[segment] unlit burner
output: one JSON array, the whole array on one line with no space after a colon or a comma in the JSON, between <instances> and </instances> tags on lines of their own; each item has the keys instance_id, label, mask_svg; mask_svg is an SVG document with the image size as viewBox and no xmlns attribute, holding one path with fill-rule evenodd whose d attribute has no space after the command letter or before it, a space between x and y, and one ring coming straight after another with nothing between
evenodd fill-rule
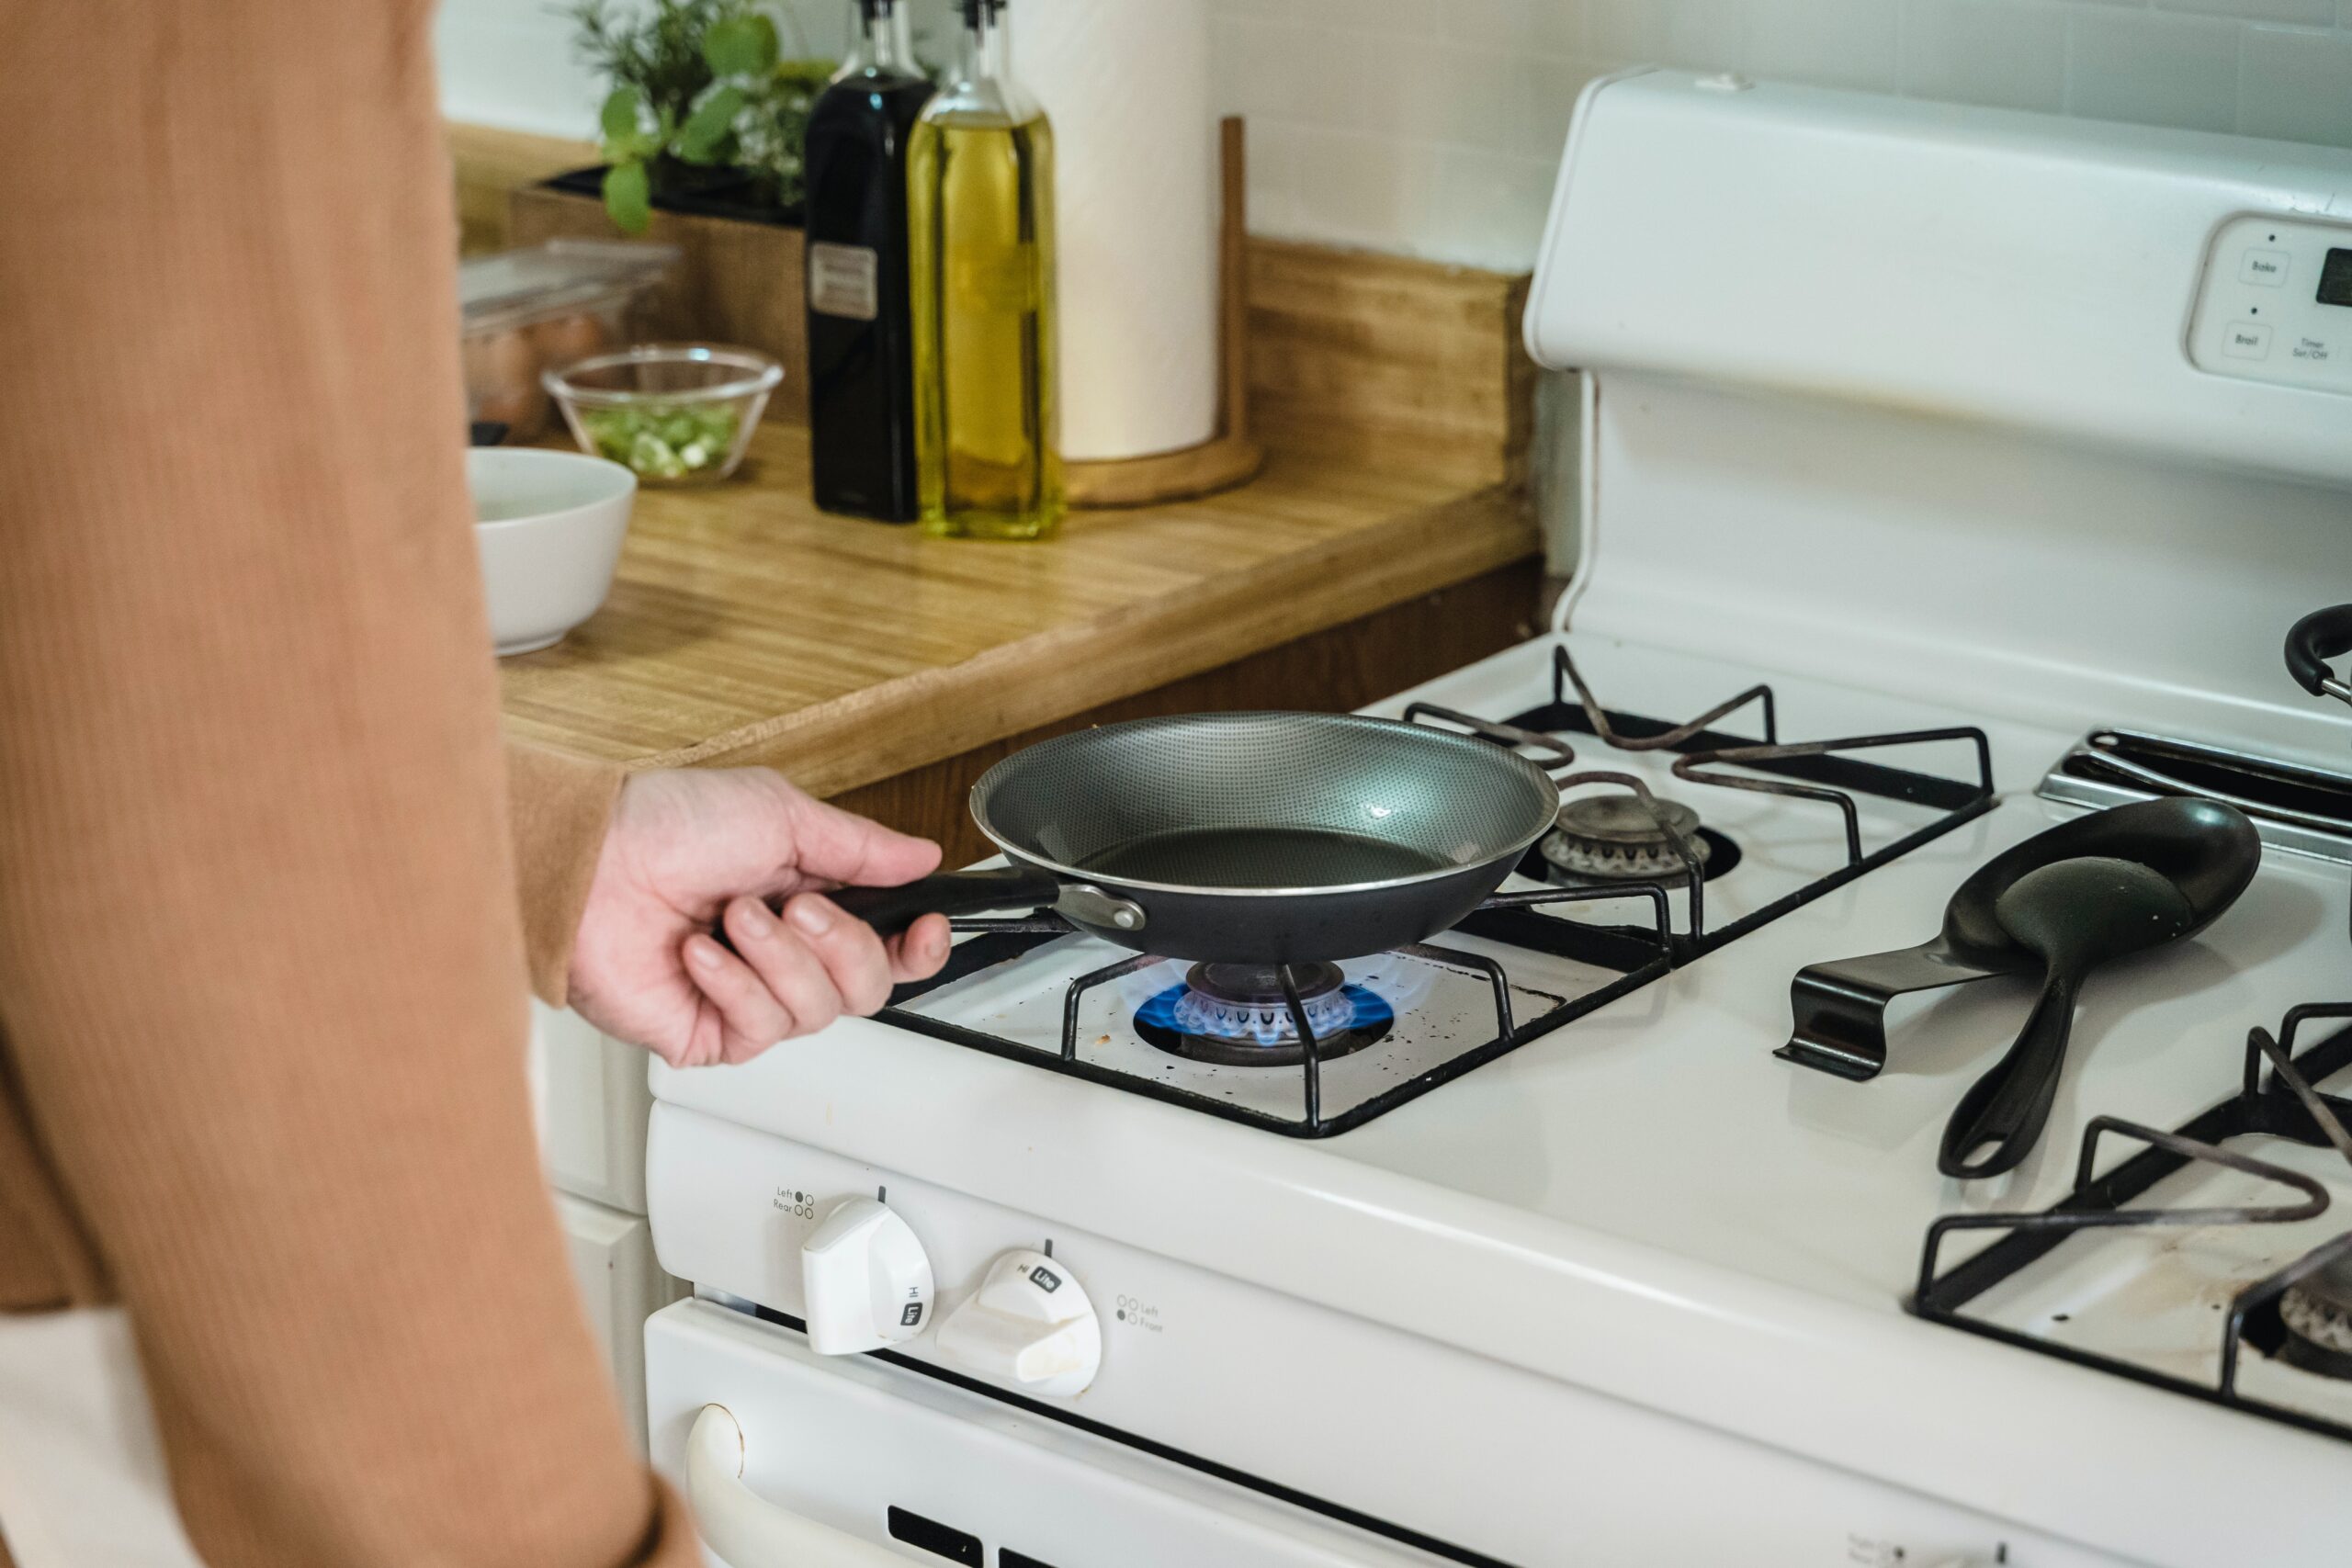
<instances>
[{"instance_id":1,"label":"unlit burner","mask_svg":"<svg viewBox=\"0 0 2352 1568\"><path fill-rule=\"evenodd\" d=\"M1303 1061L1297 1023L1284 997L1277 965L1197 964L1188 972L1185 983L1159 992L1136 1010L1136 1026L1144 1040L1156 1047L1191 1059L1226 1066L1286 1066ZM1393 1008L1370 988L1348 983L1337 964L1315 963L1289 965L1290 976L1317 1043L1319 1061L1363 1050L1388 1033L1396 1020Z\"/></svg>"},{"instance_id":2,"label":"unlit burner","mask_svg":"<svg viewBox=\"0 0 2352 1568\"><path fill-rule=\"evenodd\" d=\"M1699 813L1678 801L1654 796L1649 804L1627 792L1578 796L1562 807L1556 829L1544 840L1540 850L1545 861L1570 877L1598 881L1679 882L1688 875L1685 863L1672 840L1679 834L1704 872L1713 846L1701 831Z\"/></svg>"},{"instance_id":3,"label":"unlit burner","mask_svg":"<svg viewBox=\"0 0 2352 1568\"><path fill-rule=\"evenodd\" d=\"M2352 1258L2339 1258L2286 1290L2278 1299L2278 1314L2286 1332L2278 1359L2307 1371L2339 1379L2352 1379Z\"/></svg>"}]
</instances>

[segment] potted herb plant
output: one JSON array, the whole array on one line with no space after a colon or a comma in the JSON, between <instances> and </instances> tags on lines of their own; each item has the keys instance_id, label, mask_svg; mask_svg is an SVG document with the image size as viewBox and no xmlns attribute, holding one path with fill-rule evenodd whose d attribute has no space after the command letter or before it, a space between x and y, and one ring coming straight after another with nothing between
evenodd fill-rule
<instances>
[{"instance_id":1,"label":"potted herb plant","mask_svg":"<svg viewBox=\"0 0 2352 1568\"><path fill-rule=\"evenodd\" d=\"M794 20L747 0L651 0L649 6L576 0L569 7L580 58L605 77L607 89L599 118L601 164L514 193L509 229L514 243L641 233L679 248L680 265L649 304L649 328L660 337L712 339L749 345L795 366L803 360L802 145L809 110L835 68L831 61L810 58ZM807 395L798 377L789 377L775 397L780 412L797 418Z\"/></svg>"},{"instance_id":2,"label":"potted herb plant","mask_svg":"<svg viewBox=\"0 0 2352 1568\"><path fill-rule=\"evenodd\" d=\"M786 55L777 18L745 0L656 0L647 11L616 11L611 0L581 0L571 8L577 52L609 85L599 117L604 168L596 177L608 214L624 232L643 232L655 206L775 223L795 222L802 196L802 149L809 110L836 67L832 61Z\"/></svg>"}]
</instances>

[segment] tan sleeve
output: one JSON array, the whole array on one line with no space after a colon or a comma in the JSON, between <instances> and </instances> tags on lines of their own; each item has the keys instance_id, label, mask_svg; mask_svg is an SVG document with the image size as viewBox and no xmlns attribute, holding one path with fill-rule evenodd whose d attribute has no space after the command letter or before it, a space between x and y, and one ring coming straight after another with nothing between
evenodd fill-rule
<instances>
[{"instance_id":1,"label":"tan sleeve","mask_svg":"<svg viewBox=\"0 0 2352 1568\"><path fill-rule=\"evenodd\" d=\"M551 1007L566 1005L571 952L614 805L627 773L618 766L572 759L519 744L510 744L507 753L509 807L526 960L533 993Z\"/></svg>"},{"instance_id":2,"label":"tan sleeve","mask_svg":"<svg viewBox=\"0 0 2352 1568\"><path fill-rule=\"evenodd\" d=\"M525 1071L525 937L517 908L493 678L463 484L449 202L424 3L318 6L310 0L100 0L11 7L0 57L0 99L21 142L0 173L0 315L8 349L0 399L0 1082L27 1132L0 1168L18 1259L85 1247L96 1283L49 1269L55 1295L110 1291L129 1308L187 1529L212 1568L686 1564L699 1561L682 1514L632 1455L569 1274L532 1139Z\"/></svg>"}]
</instances>

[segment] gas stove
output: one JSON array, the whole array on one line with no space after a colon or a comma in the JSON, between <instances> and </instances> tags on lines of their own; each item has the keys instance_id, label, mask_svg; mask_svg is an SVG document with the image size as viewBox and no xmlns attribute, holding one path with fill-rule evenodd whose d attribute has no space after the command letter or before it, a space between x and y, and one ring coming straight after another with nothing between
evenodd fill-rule
<instances>
[{"instance_id":1,"label":"gas stove","mask_svg":"<svg viewBox=\"0 0 2352 1568\"><path fill-rule=\"evenodd\" d=\"M1371 709L1515 746L1563 783L1563 819L1487 908L1419 946L1318 968L1165 964L1012 909L965 932L942 979L741 1068L654 1072L648 1199L662 1263L697 1289L648 1330L655 1460L733 1525L778 1513L978 1563L2020 1564L2032 1568L2337 1562L2352 1444L2352 882L2328 817L2352 759L2352 728L2285 679L2279 638L2305 610L2341 598L2352 498L2344 357L2241 362L2229 326L2257 309L2281 337L2344 333L2303 286L2351 243L2338 153L1656 72L1597 84L1579 104L1527 322L1537 359L1584 370L1580 559L1553 631ZM2178 788L2269 803L2261 867L2233 908L2192 940L2116 961L2088 980L2046 1134L2016 1169L1965 1182L1938 1173L1939 1134L1962 1091L2018 1033L2039 976L2000 976L1892 1003L1883 1069L1857 1082L1785 1056L1801 970L1933 936L1951 892L1995 855L2086 810ZM803 1327L862 1323L873 1356L817 1357ZM2253 244L2290 254L2293 299L2239 268Z\"/></svg>"},{"instance_id":2,"label":"gas stove","mask_svg":"<svg viewBox=\"0 0 2352 1568\"><path fill-rule=\"evenodd\" d=\"M1553 1032L1984 813L1994 802L1989 744L1982 729L1963 725L1795 741L1781 739L1773 688L1758 683L1676 724L1602 706L1564 641L1551 646L1548 697L1494 719L1424 699L1405 704L1397 717L1451 727L1525 750L1550 768L1562 795L1560 827L1529 852L1503 890L1442 940L1329 965L1184 965L1082 936L1046 910L1019 919L965 920L954 962L933 980L903 989L882 1020L963 1045L1285 1134L1319 1137L1347 1131L1527 1042ZM1742 736L1714 727L1744 713L1757 732Z\"/></svg>"}]
</instances>

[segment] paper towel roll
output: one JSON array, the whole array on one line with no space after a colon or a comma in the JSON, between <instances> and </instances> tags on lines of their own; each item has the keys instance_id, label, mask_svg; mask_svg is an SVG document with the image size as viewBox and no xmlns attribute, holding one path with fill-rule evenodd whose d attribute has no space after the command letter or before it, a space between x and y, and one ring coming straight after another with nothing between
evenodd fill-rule
<instances>
[{"instance_id":1,"label":"paper towel roll","mask_svg":"<svg viewBox=\"0 0 2352 1568\"><path fill-rule=\"evenodd\" d=\"M1061 443L1064 457L1080 461L1134 457L1193 446L1214 435L1217 381L1217 234L1219 178L1204 0L1012 0L1008 8L1015 79L1042 103L1052 123L1056 161Z\"/></svg>"}]
</instances>

